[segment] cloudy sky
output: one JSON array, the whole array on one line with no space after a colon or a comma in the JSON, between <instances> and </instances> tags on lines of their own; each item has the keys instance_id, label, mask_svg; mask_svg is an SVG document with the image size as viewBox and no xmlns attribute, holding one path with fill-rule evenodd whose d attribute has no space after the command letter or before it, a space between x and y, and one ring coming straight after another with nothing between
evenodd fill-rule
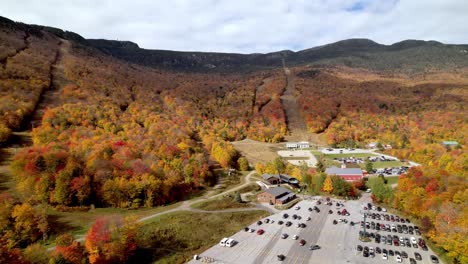
<instances>
[{"instance_id":1,"label":"cloudy sky","mask_svg":"<svg viewBox=\"0 0 468 264\"><path fill-rule=\"evenodd\" d=\"M75 32L86 38L99 38L129 40L138 43L140 47L151 49L160 49L249 53L260 52L269 52L287 49L295 51L350 38L368 38L383 44L389 44L406 39L436 40L441 42L459 44L468 42L468 0L289 0L121 0L1 0L0 5L0 15L21 22L51 26Z\"/></svg>"}]
</instances>

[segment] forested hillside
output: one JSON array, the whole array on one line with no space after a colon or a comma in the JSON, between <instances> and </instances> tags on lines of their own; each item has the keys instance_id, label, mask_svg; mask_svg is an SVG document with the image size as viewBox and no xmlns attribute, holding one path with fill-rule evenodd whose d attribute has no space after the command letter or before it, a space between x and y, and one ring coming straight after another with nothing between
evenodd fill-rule
<instances>
[{"instance_id":1,"label":"forested hillside","mask_svg":"<svg viewBox=\"0 0 468 264\"><path fill-rule=\"evenodd\" d=\"M239 155L229 142L249 138L264 142L281 142L288 133L287 119L281 99L287 84L282 66L284 61L292 71L300 113L310 133L323 133L330 146L356 147L374 141L392 145L391 154L418 162L424 165L400 177L398 189L390 195L374 197L422 220L427 235L461 262L466 260L468 205L466 135L468 128L466 104L468 100L468 62L465 45L446 45L435 42L408 41L386 46L366 40L349 40L298 52L287 51L252 55L141 50L133 43L101 40L85 40L76 34L51 28L17 23L1 18L0 26L0 143L8 146L12 131L31 131L33 146L17 151L11 165L13 187L0 195L0 251L20 255L16 248L23 248L47 236L51 231L47 223L45 205L61 208L90 206L122 208L152 207L182 200L216 182L215 168L237 168ZM456 140L460 145L450 148L441 145L443 140ZM33 117L39 117L39 122L31 124Z\"/></svg>"}]
</instances>

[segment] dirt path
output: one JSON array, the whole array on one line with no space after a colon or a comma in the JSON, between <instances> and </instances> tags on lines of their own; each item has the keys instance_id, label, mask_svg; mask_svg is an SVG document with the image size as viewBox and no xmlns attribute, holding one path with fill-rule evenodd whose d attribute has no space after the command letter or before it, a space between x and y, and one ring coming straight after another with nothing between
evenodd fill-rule
<instances>
[{"instance_id":1,"label":"dirt path","mask_svg":"<svg viewBox=\"0 0 468 264\"><path fill-rule=\"evenodd\" d=\"M285 138L286 141L309 141L310 139L306 124L301 115L295 94L294 79L290 69L286 67L284 62L284 71L286 76L287 84L286 89L284 93L281 97L282 104L285 111L286 117L287 126L289 133Z\"/></svg>"}]
</instances>

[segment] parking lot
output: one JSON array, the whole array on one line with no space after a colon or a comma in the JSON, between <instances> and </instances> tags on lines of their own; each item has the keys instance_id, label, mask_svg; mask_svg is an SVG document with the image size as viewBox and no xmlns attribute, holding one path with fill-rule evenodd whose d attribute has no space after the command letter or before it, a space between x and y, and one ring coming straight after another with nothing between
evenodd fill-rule
<instances>
[{"instance_id":1,"label":"parking lot","mask_svg":"<svg viewBox=\"0 0 468 264\"><path fill-rule=\"evenodd\" d=\"M419 248L413 248L385 245L374 241L365 243L359 240L360 222L363 218L362 213L369 210L364 210L362 205L368 202L368 195L358 201L349 201L333 200L333 206L326 205L325 199L321 199L321 205L316 205L320 197L313 197L308 200L301 201L297 205L301 209L294 207L277 214L266 217L274 222L265 223L266 218L262 219L262 224L253 223L247 227L251 232L242 230L231 236L238 243L231 247L225 247L218 244L200 254L201 259L192 261L189 263L201 263L204 257L209 257L212 263L396 263L396 256L388 256L388 260L383 260L381 254L375 254L375 257L364 257L362 252L356 251L357 245L359 245L396 251L405 251L410 257L414 258L414 252L419 252L423 260L416 263L431 263L428 255L433 255L430 249L426 252ZM419 238L420 236L383 231L367 230L367 232L372 232L384 235L412 236ZM349 216L338 215L337 211L347 210L350 214ZM310 250L309 246L319 245L320 249ZM382 220L377 222L391 224L394 222ZM285 259L281 262L277 255L284 255ZM298 245L302 239L306 240L304 246ZM297 227L297 223L304 223L306 227ZM259 229L264 229L264 234L257 234ZM408 258L403 258L403 263L410 263ZM281 238L282 234L287 234L288 238ZM347 223L338 221L340 219L346 219ZM287 221L291 221L291 226L286 226ZM343 206L336 206L336 202L343 204ZM300 217L300 219L293 219L293 215ZM356 223L354 226L350 225L351 220ZM320 211L313 210L315 205ZM288 214L288 218L284 218L283 214ZM298 236L297 240L293 238L294 234ZM336 226L332 220L337 220ZM277 223L283 220L283 224ZM377 221L368 219L366 221ZM330 209L333 213L329 214Z\"/></svg>"}]
</instances>

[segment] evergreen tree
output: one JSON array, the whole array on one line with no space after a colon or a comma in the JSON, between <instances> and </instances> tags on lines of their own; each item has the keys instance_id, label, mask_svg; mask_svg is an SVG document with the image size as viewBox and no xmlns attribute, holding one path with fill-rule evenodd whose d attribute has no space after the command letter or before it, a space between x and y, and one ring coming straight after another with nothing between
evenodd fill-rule
<instances>
[{"instance_id":1,"label":"evergreen tree","mask_svg":"<svg viewBox=\"0 0 468 264\"><path fill-rule=\"evenodd\" d=\"M318 172L324 172L325 170L325 165L322 158L320 158L317 163L316 166L317 173Z\"/></svg>"},{"instance_id":2,"label":"evergreen tree","mask_svg":"<svg viewBox=\"0 0 468 264\"><path fill-rule=\"evenodd\" d=\"M242 203L243 202L242 199L240 192L237 191L235 194L234 200L239 203Z\"/></svg>"},{"instance_id":3,"label":"evergreen tree","mask_svg":"<svg viewBox=\"0 0 468 264\"><path fill-rule=\"evenodd\" d=\"M373 169L373 163L371 162L367 162L365 166L366 171L370 173Z\"/></svg>"}]
</instances>

